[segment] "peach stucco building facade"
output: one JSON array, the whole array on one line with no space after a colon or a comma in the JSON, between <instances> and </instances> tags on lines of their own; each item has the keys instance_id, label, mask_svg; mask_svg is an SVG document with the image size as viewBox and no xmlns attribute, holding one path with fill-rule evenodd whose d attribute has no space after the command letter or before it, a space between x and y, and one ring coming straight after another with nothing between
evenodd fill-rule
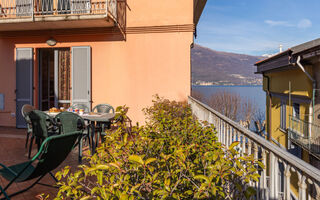
<instances>
[{"instance_id":1,"label":"peach stucco building facade","mask_svg":"<svg viewBox=\"0 0 320 200\"><path fill-rule=\"evenodd\" d=\"M196 0L126 0L125 12L121 12L122 24L118 23L116 19L108 17L107 21L114 20L112 25L102 25L94 19L86 20L74 20L64 24L58 21L24 22L9 22L0 24L0 94L4 96L3 106L0 110L0 126L17 126L17 117L20 111L16 103L17 83L17 49L31 49L32 61L32 104L40 109L41 101L45 102L39 95L43 95L43 87L50 87L41 85L50 83L50 74L46 77L40 75L41 67L45 61L44 53L53 50L65 49L71 52L74 47L88 47L88 62L90 76L88 80L89 84L90 106L102 103L108 103L115 107L126 104L130 109L128 115L136 122L144 122L144 117L142 109L152 104L153 95L158 94L166 98L178 100L185 100L190 93L191 63L190 53L193 42L195 28L201 14L206 1ZM70 53L70 66L76 68L76 61L72 58L74 54ZM55 46L50 46L45 42L49 39L54 39L56 42ZM44 84L43 79L49 80ZM38 27L32 23L39 23ZM92 27L96 23L98 27ZM117 17L121 17L119 12ZM72 94L70 98L72 103Z\"/></svg>"}]
</instances>

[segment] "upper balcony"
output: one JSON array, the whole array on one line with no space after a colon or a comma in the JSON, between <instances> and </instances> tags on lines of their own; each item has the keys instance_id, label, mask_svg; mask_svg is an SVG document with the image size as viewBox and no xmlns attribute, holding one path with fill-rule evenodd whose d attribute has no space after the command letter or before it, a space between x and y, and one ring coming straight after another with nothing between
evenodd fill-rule
<instances>
[{"instance_id":1,"label":"upper balcony","mask_svg":"<svg viewBox=\"0 0 320 200\"><path fill-rule=\"evenodd\" d=\"M118 11L118 0L0 0L0 31L10 31L33 30L67 29L78 28L103 27L111 27L117 25Z\"/></svg>"},{"instance_id":2,"label":"upper balcony","mask_svg":"<svg viewBox=\"0 0 320 200\"><path fill-rule=\"evenodd\" d=\"M289 119L289 123L288 132L290 140L300 146L307 150L315 156L319 158L320 158L320 126L317 125L312 123L307 122L292 116L290 116Z\"/></svg>"}]
</instances>

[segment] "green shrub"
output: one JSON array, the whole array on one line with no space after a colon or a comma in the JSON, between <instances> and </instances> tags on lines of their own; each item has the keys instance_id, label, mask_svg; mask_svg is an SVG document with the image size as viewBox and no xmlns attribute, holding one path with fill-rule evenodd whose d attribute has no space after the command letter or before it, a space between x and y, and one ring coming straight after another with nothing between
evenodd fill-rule
<instances>
[{"instance_id":1,"label":"green shrub","mask_svg":"<svg viewBox=\"0 0 320 200\"><path fill-rule=\"evenodd\" d=\"M227 149L217 141L214 127L206 123L202 124L193 117L189 106L185 103L166 100L156 96L152 107L144 109L147 117L146 126L135 126L130 129L125 126L125 120L117 120L118 130L108 132L104 142L93 156L88 158L88 164L79 166L78 170L71 174L70 167L66 167L55 175L61 181L57 184L60 187L55 199L177 199L248 199L255 193L254 189L248 185L250 181L258 181L259 175L257 169L264 166L250 156L241 157L235 149L239 142L235 142ZM116 118L126 119L127 107L118 107Z\"/></svg>"}]
</instances>

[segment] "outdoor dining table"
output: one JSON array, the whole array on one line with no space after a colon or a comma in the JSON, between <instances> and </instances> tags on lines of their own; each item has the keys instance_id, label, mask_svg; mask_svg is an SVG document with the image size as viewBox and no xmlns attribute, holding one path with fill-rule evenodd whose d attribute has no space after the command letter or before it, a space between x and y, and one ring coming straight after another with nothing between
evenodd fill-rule
<instances>
[{"instance_id":1,"label":"outdoor dining table","mask_svg":"<svg viewBox=\"0 0 320 200\"><path fill-rule=\"evenodd\" d=\"M91 126L92 132L91 136L92 146L92 155L95 151L96 146L98 144L99 140L95 146L95 135L96 124L98 124L107 123L105 124L111 123L112 119L116 116L115 115L114 113L82 113L84 114L74 113L77 114L81 117L86 121L87 121L90 126ZM61 112L53 112L45 111L49 116L54 117Z\"/></svg>"}]
</instances>

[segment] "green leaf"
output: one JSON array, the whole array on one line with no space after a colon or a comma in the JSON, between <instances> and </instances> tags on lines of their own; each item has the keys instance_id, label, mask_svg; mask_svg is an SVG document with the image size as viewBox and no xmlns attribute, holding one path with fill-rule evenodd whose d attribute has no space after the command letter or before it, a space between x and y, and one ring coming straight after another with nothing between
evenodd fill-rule
<instances>
[{"instance_id":1,"label":"green leaf","mask_svg":"<svg viewBox=\"0 0 320 200\"><path fill-rule=\"evenodd\" d=\"M90 196L86 196L84 197L83 197L79 200L87 200L91 198Z\"/></svg>"},{"instance_id":2,"label":"green leaf","mask_svg":"<svg viewBox=\"0 0 320 200\"><path fill-rule=\"evenodd\" d=\"M234 142L230 145L228 149L231 150L232 149L239 144L239 141L236 141Z\"/></svg>"},{"instance_id":3,"label":"green leaf","mask_svg":"<svg viewBox=\"0 0 320 200\"><path fill-rule=\"evenodd\" d=\"M148 164L153 162L157 160L156 158L150 158L145 161L145 165L149 165Z\"/></svg>"},{"instance_id":4,"label":"green leaf","mask_svg":"<svg viewBox=\"0 0 320 200\"><path fill-rule=\"evenodd\" d=\"M208 177L203 175L198 175L194 176L194 179L200 179L204 180L208 183L210 183L210 181Z\"/></svg>"},{"instance_id":5,"label":"green leaf","mask_svg":"<svg viewBox=\"0 0 320 200\"><path fill-rule=\"evenodd\" d=\"M101 165L96 165L96 169L99 170L105 170L109 169L109 166L108 165L104 165L100 164Z\"/></svg>"},{"instance_id":6,"label":"green leaf","mask_svg":"<svg viewBox=\"0 0 320 200\"><path fill-rule=\"evenodd\" d=\"M128 157L129 161L138 163L142 165L144 165L143 159L139 156L137 155L131 155L130 157L129 155L129 159Z\"/></svg>"}]
</instances>

